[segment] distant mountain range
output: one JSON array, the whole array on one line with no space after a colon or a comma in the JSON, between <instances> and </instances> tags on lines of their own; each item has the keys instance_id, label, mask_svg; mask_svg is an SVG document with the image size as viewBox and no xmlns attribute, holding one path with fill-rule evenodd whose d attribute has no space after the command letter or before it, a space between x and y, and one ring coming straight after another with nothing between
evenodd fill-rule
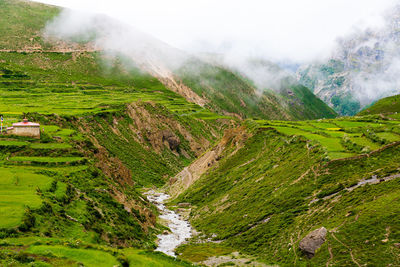
<instances>
[{"instance_id":1,"label":"distant mountain range","mask_svg":"<svg viewBox=\"0 0 400 267\"><path fill-rule=\"evenodd\" d=\"M400 77L398 74L400 70L400 7L397 6L386 15L384 26L379 29L370 29L358 32L338 40L338 46L330 58L325 61L302 66L298 69L297 74L298 81L309 88L337 112L342 115L354 115L363 108L381 98L396 94L400 92Z\"/></svg>"}]
</instances>

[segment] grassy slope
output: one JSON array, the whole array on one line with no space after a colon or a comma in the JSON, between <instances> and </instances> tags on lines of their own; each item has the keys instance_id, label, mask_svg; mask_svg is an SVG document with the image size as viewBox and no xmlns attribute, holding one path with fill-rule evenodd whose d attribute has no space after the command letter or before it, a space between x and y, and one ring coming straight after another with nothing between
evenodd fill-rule
<instances>
[{"instance_id":1,"label":"grassy slope","mask_svg":"<svg viewBox=\"0 0 400 267\"><path fill-rule=\"evenodd\" d=\"M394 245L400 237L400 218L396 212L398 208L399 179L361 187L349 192L342 190L374 175L385 177L399 172L400 151L398 146L359 159L339 160L327 164L324 151L320 146L312 146L304 138L284 136L273 129L259 128L253 124L256 129L240 150L233 154L237 146L228 146L217 166L213 168L175 201L192 203L192 223L196 228L215 240L222 240L221 248L232 247L242 252L255 255L267 263L276 263L286 266L324 265L328 263L339 266L349 266L357 263L375 265L400 264L400 259ZM324 225L329 231L326 242L311 260L306 259L298 249L298 242L311 231ZM182 248L180 252L186 255L186 250L192 250L190 245ZM338 192L333 198L321 199ZM321 198L312 204L311 200Z\"/></svg>"},{"instance_id":2,"label":"grassy slope","mask_svg":"<svg viewBox=\"0 0 400 267\"><path fill-rule=\"evenodd\" d=\"M261 127L268 128L273 128L282 133L288 135L301 135L314 142L321 144L327 153L328 158L332 159L345 158L367 153L374 150L396 141L400 141L400 122L397 120L389 120L376 116L348 118L346 118L312 121L302 121L294 122L257 120L257 122Z\"/></svg>"},{"instance_id":3,"label":"grassy slope","mask_svg":"<svg viewBox=\"0 0 400 267\"><path fill-rule=\"evenodd\" d=\"M10 190L3 192L12 203L2 198L1 209L6 212L13 204L15 216L8 216L0 223L0 238L5 241L0 244L0 265L15 262L25 264L34 261L43 263L43 258L38 256L44 253L52 264L63 266L93 260L86 256L84 249L98 243L102 246L96 250L110 250L109 246L131 246L153 249L154 238L160 227L155 220L155 210L138 191L137 186L157 184L162 185L168 177L190 162L206 145L218 138L222 123L218 120L223 117L186 101L180 96L168 90L156 79L140 71L134 66L128 70L122 67L122 57L109 64L104 64L103 57L99 53L4 52L0 54L0 92L1 96L0 113L4 116L7 127L21 119L21 113L28 113L30 119L40 122L45 131L40 140L4 136L0 142L1 155L0 163L3 174L2 183L15 191L19 198L10 195ZM1 1L0 14L9 14L6 21L2 15L0 22L14 24L5 35L9 40L2 43L2 48L13 50L27 48L31 38L57 10L38 4L19 1ZM112 257L122 257L118 264L126 262L139 262L152 266L172 266L184 264L163 256L146 252L118 250L112 253ZM143 112L151 113L151 118L160 117L154 129L144 122L141 129L129 114L127 104L131 102L137 102ZM181 140L177 151L173 152L163 140L152 140L149 135L173 128L172 132ZM161 152L152 151L152 141L161 142ZM21 33L24 23L35 26ZM37 238L34 244L29 244L25 238ZM45 46L40 38L33 41ZM9 36L13 30L18 38ZM69 247L75 248L80 251L70 251ZM25 248L16 250L22 243ZM51 241L41 239L48 236ZM163 125L162 118L168 122ZM13 242L7 242L12 236ZM35 248L28 246L42 245ZM110 258L114 264L116 259Z\"/></svg>"},{"instance_id":4,"label":"grassy slope","mask_svg":"<svg viewBox=\"0 0 400 267\"><path fill-rule=\"evenodd\" d=\"M179 148L187 151L188 157L173 154L166 146L162 154L158 155L149 148L150 142L139 142L135 131L130 128L135 124L123 109L101 113L96 112L79 119L70 115L45 116L37 114L28 115L36 121L40 121L45 131L40 140L34 140L27 138L3 136L0 141L3 188L1 206L6 215L0 223L0 238L16 237L17 241L22 238L32 236L48 236L56 239L56 243L50 243L51 246L68 241L89 244L94 243L104 245L136 246L147 248L153 248L154 233L158 231L155 222L154 209L147 203L136 189L138 185L164 184L166 175L174 175L180 167L187 164L193 159L195 152L191 150L185 138L181 136L182 143ZM164 115L172 121L176 120L193 130L193 138L206 137L211 141L216 137L202 132L208 127L204 121L186 116L180 118L178 114L173 114L164 107L144 103L138 104L158 116ZM24 256L9 253L8 245L0 249L6 251L0 261L5 264L14 259L24 263ZM141 258L135 252L128 261L158 262L163 263L162 258ZM118 201L117 194L124 196L124 202L128 210ZM112 130L114 120L118 121L118 133ZM5 115L7 123L17 121L9 115ZM161 129L153 129L154 132L166 129L166 125L160 124ZM49 255L57 262L59 254ZM89 140L95 136L97 147ZM70 128L83 129L82 134ZM56 125L64 125L70 129L62 129ZM42 253L30 249L28 253ZM117 255L127 255L122 251L118 251ZM118 156L123 163L112 158ZM80 245L76 248L84 249L85 245ZM67 259L76 260L74 255ZM100 145L105 145L105 150ZM138 162L131 160L136 158ZM54 250L50 248L45 251Z\"/></svg>"},{"instance_id":5,"label":"grassy slope","mask_svg":"<svg viewBox=\"0 0 400 267\"><path fill-rule=\"evenodd\" d=\"M358 115L380 114L382 114L395 113L400 112L400 95L397 95L385 98L379 100L375 103L369 107L358 113Z\"/></svg>"},{"instance_id":6,"label":"grassy slope","mask_svg":"<svg viewBox=\"0 0 400 267\"><path fill-rule=\"evenodd\" d=\"M75 56L71 54L61 54L53 53L28 55L13 53L1 55L0 62L4 62L13 70L18 70L17 66L23 66L22 72L29 68L31 77L26 77L26 81L13 85L27 87L29 93L29 87L37 88L35 97L48 102L48 97L43 92L39 98L40 89L49 90L53 93L69 91L70 95L58 94L61 99L54 102L54 111L61 112L72 109L68 112L78 111L74 103L79 102L93 108L102 104L106 105L110 103L104 99L113 97L114 102L123 101L126 91L120 87L125 85L120 80L117 84L113 76L120 76L122 70L117 67L108 69L110 75L104 79L87 81L86 76L99 77L95 74L103 73L106 67L97 65L99 55L91 53ZM279 94L272 92L267 92L261 97L256 94L254 87L237 75L224 69L197 62L191 63L178 72L178 76L197 93L211 100L211 108L218 112L224 112L238 113L245 117L257 116L262 118L275 119L312 119L325 117L330 118L336 116L334 112L305 88L294 87L295 96L289 96L286 92ZM1 45L3 49L28 49L35 46L45 50L51 49L51 45L44 42L41 36L41 31L48 20L58 14L58 9L35 3L17 1L1 0L0 25L4 31ZM149 92L136 92L132 89L128 89L129 95L132 100L140 98L159 98L151 92L159 89L156 81L149 76L141 78L139 82L137 73L128 73L137 77L134 88L138 89L147 88ZM91 99L84 102L78 100L84 94L92 94ZM58 81L43 83L51 75L56 75ZM40 105L30 107L30 111L40 111ZM90 83L89 88L85 88L85 82ZM71 85L72 81L79 84L75 86ZM200 64L200 72L197 72L198 64ZM8 95L10 101L12 101L12 95ZM52 94L52 98L58 98ZM59 89L65 87L64 91ZM196 70L192 70L193 66Z\"/></svg>"},{"instance_id":7,"label":"grassy slope","mask_svg":"<svg viewBox=\"0 0 400 267\"><path fill-rule=\"evenodd\" d=\"M54 238L45 238L36 237L20 239L11 238L1 241L0 246L0 259L6 258L10 261L0 261L4 266L78 266L78 265L102 267L123 266L149 266L153 267L192 266L191 264L166 256L161 253L156 253L132 248L124 249L119 249L96 245L86 244L82 241L78 242L66 242L62 243Z\"/></svg>"},{"instance_id":8,"label":"grassy slope","mask_svg":"<svg viewBox=\"0 0 400 267\"><path fill-rule=\"evenodd\" d=\"M303 119L332 118L336 116L336 113L320 100L311 93L306 87L300 86L289 86L290 90L277 93L273 91L265 91L260 95L252 84L238 75L224 68L210 65L195 60L191 60L178 70L177 74L187 86L194 90L197 94L210 100L209 105L210 108L219 112L239 113L242 117L256 117L270 119L293 119L298 120ZM293 91L293 95L288 94L289 91Z\"/></svg>"},{"instance_id":9,"label":"grassy slope","mask_svg":"<svg viewBox=\"0 0 400 267\"><path fill-rule=\"evenodd\" d=\"M41 37L41 31L45 26L48 20L49 20L59 13L59 9L57 8L42 4L26 1L0 0L0 49L22 49L45 45Z\"/></svg>"}]
</instances>

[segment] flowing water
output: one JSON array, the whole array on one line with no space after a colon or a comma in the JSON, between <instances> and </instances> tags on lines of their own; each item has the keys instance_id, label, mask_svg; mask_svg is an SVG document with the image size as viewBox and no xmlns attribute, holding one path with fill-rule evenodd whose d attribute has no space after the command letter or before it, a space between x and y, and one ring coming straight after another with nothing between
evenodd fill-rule
<instances>
[{"instance_id":1,"label":"flowing water","mask_svg":"<svg viewBox=\"0 0 400 267\"><path fill-rule=\"evenodd\" d=\"M174 250L180 245L187 239L191 237L192 233L192 228L188 221L183 220L180 215L173 211L166 208L164 204L166 200L171 197L167 194L161 193L157 193L152 190L146 193L146 194L149 201L156 205L159 210L161 214L159 217L164 220L168 222L168 226L172 233L158 235L158 246L156 250L164 253L171 256L176 257Z\"/></svg>"}]
</instances>

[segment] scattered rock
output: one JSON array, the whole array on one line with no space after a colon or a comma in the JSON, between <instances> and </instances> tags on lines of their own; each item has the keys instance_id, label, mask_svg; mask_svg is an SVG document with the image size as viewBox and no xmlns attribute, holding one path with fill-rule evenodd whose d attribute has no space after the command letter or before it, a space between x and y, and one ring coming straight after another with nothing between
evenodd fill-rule
<instances>
[{"instance_id":1,"label":"scattered rock","mask_svg":"<svg viewBox=\"0 0 400 267\"><path fill-rule=\"evenodd\" d=\"M192 205L189 203L178 203L178 207L185 208L185 207L189 207Z\"/></svg>"},{"instance_id":2,"label":"scattered rock","mask_svg":"<svg viewBox=\"0 0 400 267\"><path fill-rule=\"evenodd\" d=\"M312 258L315 254L315 251L325 242L326 238L327 230L324 226L310 233L304 238L300 241L299 246L301 250L305 253L308 258Z\"/></svg>"},{"instance_id":3,"label":"scattered rock","mask_svg":"<svg viewBox=\"0 0 400 267\"><path fill-rule=\"evenodd\" d=\"M347 217L351 216L354 214L352 213L354 212L350 211L344 216Z\"/></svg>"},{"instance_id":4,"label":"scattered rock","mask_svg":"<svg viewBox=\"0 0 400 267\"><path fill-rule=\"evenodd\" d=\"M386 238L386 239L381 240L382 243L386 243L390 240Z\"/></svg>"},{"instance_id":5,"label":"scattered rock","mask_svg":"<svg viewBox=\"0 0 400 267\"><path fill-rule=\"evenodd\" d=\"M365 244L369 244L369 242L371 241L367 240L366 239Z\"/></svg>"},{"instance_id":6,"label":"scattered rock","mask_svg":"<svg viewBox=\"0 0 400 267\"><path fill-rule=\"evenodd\" d=\"M78 220L66 214L67 215L65 215L67 219L74 222L78 222Z\"/></svg>"},{"instance_id":7,"label":"scattered rock","mask_svg":"<svg viewBox=\"0 0 400 267\"><path fill-rule=\"evenodd\" d=\"M394 243L394 245L395 247L400 249L400 243Z\"/></svg>"},{"instance_id":8,"label":"scattered rock","mask_svg":"<svg viewBox=\"0 0 400 267\"><path fill-rule=\"evenodd\" d=\"M177 213L181 213L189 211L187 210L189 209L180 208L179 207L176 211Z\"/></svg>"}]
</instances>

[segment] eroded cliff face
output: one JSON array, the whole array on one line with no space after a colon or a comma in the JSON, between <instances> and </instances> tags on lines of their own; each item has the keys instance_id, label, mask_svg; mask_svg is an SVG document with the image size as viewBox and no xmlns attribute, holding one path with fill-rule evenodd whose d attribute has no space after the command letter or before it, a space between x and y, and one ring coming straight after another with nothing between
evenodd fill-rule
<instances>
[{"instance_id":1,"label":"eroded cliff face","mask_svg":"<svg viewBox=\"0 0 400 267\"><path fill-rule=\"evenodd\" d=\"M209 170L217 166L223 152L228 148L234 148L234 150L230 152L229 156L234 155L238 150L242 148L245 142L252 134L246 130L244 126L239 126L241 127L232 128L225 130L224 134L220 141L215 145L204 153L191 164L185 168L174 177L169 180L168 192L173 198L178 196L181 193L188 189L192 185L205 173Z\"/></svg>"},{"instance_id":2,"label":"eroded cliff face","mask_svg":"<svg viewBox=\"0 0 400 267\"><path fill-rule=\"evenodd\" d=\"M194 160L208 150L213 143L221 138L224 129L233 125L234 121L223 119L206 121L186 116L181 117L172 114L162 106L151 102L137 102L127 105L125 110L113 113L99 114L79 119L76 126L90 139L95 148L96 166L118 183L129 186L161 186L181 170L190 162Z\"/></svg>"},{"instance_id":3,"label":"eroded cliff face","mask_svg":"<svg viewBox=\"0 0 400 267\"><path fill-rule=\"evenodd\" d=\"M168 150L176 156L183 156L187 158L200 155L206 149L210 146L210 141L220 136L220 131L219 127L214 127L206 123L199 120L194 123L204 127L201 132L194 132L195 129L191 127L190 122L187 123L177 120L177 117L173 116L154 103L151 102L147 103L133 103L127 106L127 114L132 121L129 125L129 128L138 142L144 145L147 149L152 148L157 154L161 154L164 149ZM116 127L118 122L113 125Z\"/></svg>"}]
</instances>

